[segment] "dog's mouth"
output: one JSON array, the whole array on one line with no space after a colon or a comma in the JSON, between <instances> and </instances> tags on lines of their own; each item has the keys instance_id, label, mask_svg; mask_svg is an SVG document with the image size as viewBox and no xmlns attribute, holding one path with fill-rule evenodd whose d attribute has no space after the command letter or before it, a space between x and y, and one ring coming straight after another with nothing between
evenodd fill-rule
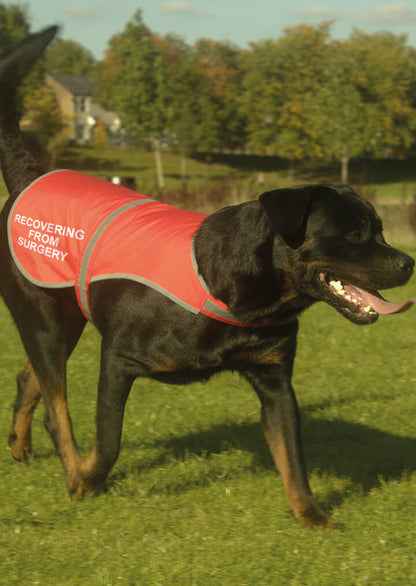
<instances>
[{"instance_id":1,"label":"dog's mouth","mask_svg":"<svg viewBox=\"0 0 416 586\"><path fill-rule=\"evenodd\" d=\"M369 324L375 322L380 314L384 315L398 313L405 311L411 307L416 301L415 299L410 299L401 304L391 302L383 298L377 291L371 292L336 276L327 273L319 272L319 285L323 293L325 301L336 308L339 312L353 322L360 324Z\"/></svg>"}]
</instances>

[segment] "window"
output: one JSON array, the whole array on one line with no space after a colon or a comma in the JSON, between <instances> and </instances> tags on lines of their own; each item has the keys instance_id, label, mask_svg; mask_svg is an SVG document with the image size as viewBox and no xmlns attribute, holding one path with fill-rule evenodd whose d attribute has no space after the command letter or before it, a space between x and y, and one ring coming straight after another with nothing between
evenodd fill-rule
<instances>
[{"instance_id":1,"label":"window","mask_svg":"<svg viewBox=\"0 0 416 586\"><path fill-rule=\"evenodd\" d=\"M82 113L86 112L87 108L87 100L88 98L84 96L74 96L73 100L74 104L74 112L77 113Z\"/></svg>"}]
</instances>

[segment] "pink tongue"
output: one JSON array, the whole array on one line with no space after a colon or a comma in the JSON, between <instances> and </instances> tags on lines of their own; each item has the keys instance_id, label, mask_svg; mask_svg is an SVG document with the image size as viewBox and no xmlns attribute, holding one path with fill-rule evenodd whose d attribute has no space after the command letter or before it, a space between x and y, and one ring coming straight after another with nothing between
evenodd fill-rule
<instances>
[{"instance_id":1,"label":"pink tongue","mask_svg":"<svg viewBox=\"0 0 416 586\"><path fill-rule=\"evenodd\" d=\"M349 284L345 284L344 289L348 294L348 290L353 292L367 303L374 311L380 314L384 314L384 315L397 313L407 311L416 301L415 299L410 299L401 304L397 304L386 300L381 297L372 294L365 290Z\"/></svg>"}]
</instances>

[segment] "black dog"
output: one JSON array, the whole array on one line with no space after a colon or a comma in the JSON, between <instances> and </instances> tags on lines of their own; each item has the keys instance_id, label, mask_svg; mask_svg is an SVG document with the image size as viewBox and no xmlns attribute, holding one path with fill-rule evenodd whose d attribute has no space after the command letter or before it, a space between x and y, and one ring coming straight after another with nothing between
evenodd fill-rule
<instances>
[{"instance_id":1,"label":"black dog","mask_svg":"<svg viewBox=\"0 0 416 586\"><path fill-rule=\"evenodd\" d=\"M225 304L238 325L191 311L153 288L123 277L92 281L88 291L91 319L103 337L98 397L96 442L90 456L82 461L74 441L66 397L66 362L77 343L86 322L73 287L50 288L38 286L24 276L11 255L7 231L11 210L19 194L44 172L26 147L19 129L15 95L20 82L54 36L55 27L28 38L0 61L0 150L3 172L10 196L1 214L0 251L0 289L20 332L29 362L18 378L18 389L10 444L15 460L26 460L31 452L30 420L41 396L45 405L45 421L65 469L68 489L73 498L80 498L102 485L118 456L124 408L134 378L143 376L174 383L206 380L213 374L227 369L239 371L253 386L262 404L262 427L293 512L305 525L326 526L328 521L311 496L302 456L297 405L291 382L298 324L297 315L317 301L325 301L355 324L371 324L380 314L405 310L412 302L397 306L382 299L376 291L405 284L413 272L414 260L385 243L381 222L370 203L346 185L310 185L264 193L259 200L220 210L205 219L194 237L194 254L199 273L213 298Z\"/></svg>"}]
</instances>

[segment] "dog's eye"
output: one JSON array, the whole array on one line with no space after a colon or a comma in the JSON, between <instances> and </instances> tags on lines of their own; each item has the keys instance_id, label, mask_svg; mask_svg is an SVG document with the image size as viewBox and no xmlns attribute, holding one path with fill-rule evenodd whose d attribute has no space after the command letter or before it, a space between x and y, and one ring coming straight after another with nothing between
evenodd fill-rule
<instances>
[{"instance_id":1,"label":"dog's eye","mask_svg":"<svg viewBox=\"0 0 416 586\"><path fill-rule=\"evenodd\" d=\"M354 243L360 243L364 240L363 233L361 230L355 230L346 234L346 239Z\"/></svg>"}]
</instances>

